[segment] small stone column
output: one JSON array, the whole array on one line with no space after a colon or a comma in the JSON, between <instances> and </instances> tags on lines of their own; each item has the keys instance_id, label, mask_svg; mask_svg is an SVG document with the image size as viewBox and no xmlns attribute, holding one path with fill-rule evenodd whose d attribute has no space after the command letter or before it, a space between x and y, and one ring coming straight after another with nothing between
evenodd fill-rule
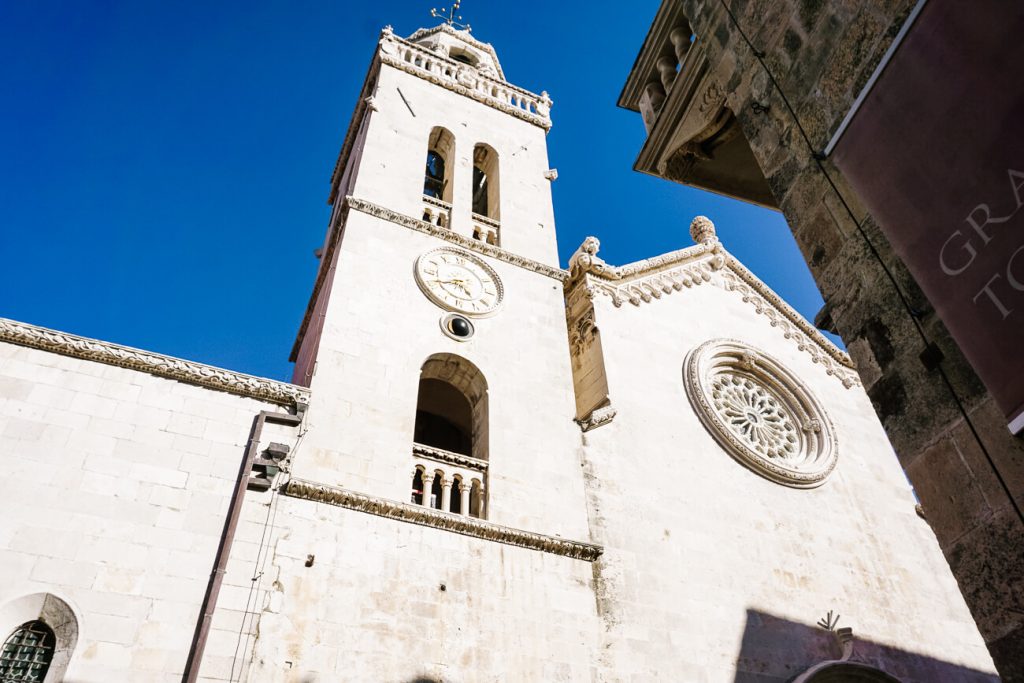
<instances>
[{"instance_id":1,"label":"small stone column","mask_svg":"<svg viewBox=\"0 0 1024 683\"><path fill-rule=\"evenodd\" d=\"M470 512L469 507L470 502L471 482L463 480L460 487L461 500L460 503L460 510L461 514L468 516Z\"/></svg>"},{"instance_id":2,"label":"small stone column","mask_svg":"<svg viewBox=\"0 0 1024 683\"><path fill-rule=\"evenodd\" d=\"M482 519L486 519L485 502L485 489L481 481L479 486L478 493L478 518Z\"/></svg>"},{"instance_id":3,"label":"small stone column","mask_svg":"<svg viewBox=\"0 0 1024 683\"><path fill-rule=\"evenodd\" d=\"M679 63L682 64L689 49L691 44L690 40L692 33L688 26L678 26L672 30L669 37L674 49L676 57Z\"/></svg>"},{"instance_id":4,"label":"small stone column","mask_svg":"<svg viewBox=\"0 0 1024 683\"><path fill-rule=\"evenodd\" d=\"M450 511L452 480L444 476L441 483L442 485L442 491L441 510L446 512Z\"/></svg>"},{"instance_id":5,"label":"small stone column","mask_svg":"<svg viewBox=\"0 0 1024 683\"><path fill-rule=\"evenodd\" d=\"M414 468L412 475L412 482L410 500L411 503L415 504L415 479L417 475L420 471L418 468ZM421 505L423 500L421 497Z\"/></svg>"},{"instance_id":6,"label":"small stone column","mask_svg":"<svg viewBox=\"0 0 1024 683\"><path fill-rule=\"evenodd\" d=\"M660 75L660 79L666 93L670 92L677 75L676 68L677 62L671 57L666 55L661 57L657 60L656 65Z\"/></svg>"}]
</instances>

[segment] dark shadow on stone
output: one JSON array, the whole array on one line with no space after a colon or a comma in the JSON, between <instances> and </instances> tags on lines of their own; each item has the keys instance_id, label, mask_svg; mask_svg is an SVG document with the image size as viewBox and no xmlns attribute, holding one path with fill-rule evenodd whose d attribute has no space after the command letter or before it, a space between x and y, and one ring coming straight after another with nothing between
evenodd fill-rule
<instances>
[{"instance_id":1,"label":"dark shadow on stone","mask_svg":"<svg viewBox=\"0 0 1024 683\"><path fill-rule=\"evenodd\" d=\"M810 668L830 660L839 660L841 649L833 634L816 625L796 622L764 612L748 609L740 650L737 656L735 683L790 683ZM998 683L999 679L994 673L987 673L927 656L874 642L854 626L854 647L849 662L873 668L904 683ZM846 673L835 668L812 677L810 681L854 683L887 680L884 676L873 678L857 672ZM839 627L847 625L841 620Z\"/></svg>"}]
</instances>

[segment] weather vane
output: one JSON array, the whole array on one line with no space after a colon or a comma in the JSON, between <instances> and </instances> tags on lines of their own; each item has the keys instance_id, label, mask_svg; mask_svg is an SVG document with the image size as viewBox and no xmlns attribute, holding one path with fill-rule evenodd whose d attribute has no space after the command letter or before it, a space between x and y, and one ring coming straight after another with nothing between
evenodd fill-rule
<instances>
[{"instance_id":1,"label":"weather vane","mask_svg":"<svg viewBox=\"0 0 1024 683\"><path fill-rule=\"evenodd\" d=\"M431 10L431 16L437 18L443 19L448 25L458 29L462 29L467 31L471 31L471 26L467 23L461 23L463 17L456 13L459 9L461 4L461 0L455 0L450 9L441 8L441 11L435 8Z\"/></svg>"}]
</instances>

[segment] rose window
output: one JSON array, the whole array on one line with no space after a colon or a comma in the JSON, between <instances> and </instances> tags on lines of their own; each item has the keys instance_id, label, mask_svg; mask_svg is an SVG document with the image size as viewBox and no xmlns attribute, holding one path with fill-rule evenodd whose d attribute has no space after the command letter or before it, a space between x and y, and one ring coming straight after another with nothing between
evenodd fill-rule
<instances>
[{"instance_id":1,"label":"rose window","mask_svg":"<svg viewBox=\"0 0 1024 683\"><path fill-rule=\"evenodd\" d=\"M837 452L832 425L818 403L802 383L771 357L734 340L717 340L706 343L691 353L686 359L685 380L687 393L698 415L711 433L731 455L753 471L777 482L796 487L813 487L821 484L835 466Z\"/></svg>"}]
</instances>

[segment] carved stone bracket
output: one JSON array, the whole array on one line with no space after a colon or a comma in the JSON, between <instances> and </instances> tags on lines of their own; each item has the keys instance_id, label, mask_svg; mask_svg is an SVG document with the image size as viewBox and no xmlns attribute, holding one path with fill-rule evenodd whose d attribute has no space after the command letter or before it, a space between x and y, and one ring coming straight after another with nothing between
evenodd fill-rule
<instances>
[{"instance_id":1,"label":"carved stone bracket","mask_svg":"<svg viewBox=\"0 0 1024 683\"><path fill-rule=\"evenodd\" d=\"M346 489L293 478L284 486L283 493L289 496L375 515L393 520L417 524L481 539L564 556L593 563L603 552L602 546L501 526L484 520L425 507L367 495Z\"/></svg>"},{"instance_id":2,"label":"carved stone bracket","mask_svg":"<svg viewBox=\"0 0 1024 683\"><path fill-rule=\"evenodd\" d=\"M302 408L308 403L310 393L308 389L294 385L235 372L203 364L124 346L74 335L7 319L0 318L0 340L11 343L80 359L116 366L186 383L288 406Z\"/></svg>"},{"instance_id":3,"label":"carved stone bracket","mask_svg":"<svg viewBox=\"0 0 1024 683\"><path fill-rule=\"evenodd\" d=\"M607 424L611 422L617 415L617 410L609 404L600 408L596 409L585 418L576 421L580 426L583 432L587 432Z\"/></svg>"},{"instance_id":4,"label":"carved stone bracket","mask_svg":"<svg viewBox=\"0 0 1024 683\"><path fill-rule=\"evenodd\" d=\"M456 244L463 248L489 256L499 260L564 282L569 277L566 271L526 258L500 248L453 232L445 228L399 213L364 200L350 196L345 199L348 208L380 218L401 226Z\"/></svg>"}]
</instances>

